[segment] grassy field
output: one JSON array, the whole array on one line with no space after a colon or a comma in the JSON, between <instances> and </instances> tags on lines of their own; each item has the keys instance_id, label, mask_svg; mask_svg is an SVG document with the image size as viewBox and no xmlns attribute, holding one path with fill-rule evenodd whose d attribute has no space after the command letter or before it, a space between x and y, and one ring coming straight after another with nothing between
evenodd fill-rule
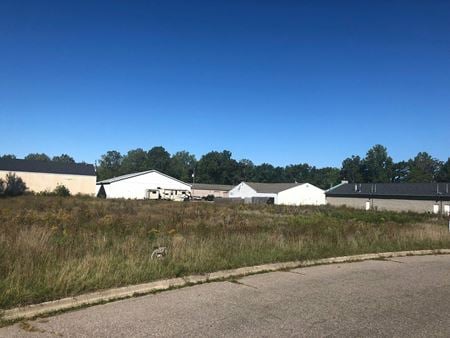
<instances>
[{"instance_id":1,"label":"grassy field","mask_svg":"<svg viewBox=\"0 0 450 338\"><path fill-rule=\"evenodd\" d=\"M450 248L450 236L447 231L446 221L432 216L408 213L370 212L328 207L298 207L239 205L226 205L203 203L148 201L104 200L78 197L23 196L18 198L0 199L0 309L49 300L105 288L149 281L163 278L271 262L309 259L352 254L413 249ZM150 260L150 255L155 246L167 246L169 255L161 261Z\"/></svg>"}]
</instances>

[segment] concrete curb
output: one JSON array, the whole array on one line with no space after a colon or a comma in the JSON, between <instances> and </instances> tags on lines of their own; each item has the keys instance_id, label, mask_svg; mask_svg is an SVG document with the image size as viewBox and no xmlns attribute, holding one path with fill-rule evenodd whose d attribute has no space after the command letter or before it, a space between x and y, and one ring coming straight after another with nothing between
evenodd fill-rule
<instances>
[{"instance_id":1,"label":"concrete curb","mask_svg":"<svg viewBox=\"0 0 450 338\"><path fill-rule=\"evenodd\" d=\"M134 296L148 294L153 292L166 290L174 288L244 276L258 273L276 271L316 265L351 262L387 258L410 256L445 254L450 254L450 249L438 249L434 250L423 250L411 251L391 252L346 256L304 261L297 261L267 264L220 271L199 275L193 275L180 278L176 278L141 284L110 289L62 299L10 309L0 312L0 319L8 321L15 321L19 319L25 319L78 307L127 298Z\"/></svg>"}]
</instances>

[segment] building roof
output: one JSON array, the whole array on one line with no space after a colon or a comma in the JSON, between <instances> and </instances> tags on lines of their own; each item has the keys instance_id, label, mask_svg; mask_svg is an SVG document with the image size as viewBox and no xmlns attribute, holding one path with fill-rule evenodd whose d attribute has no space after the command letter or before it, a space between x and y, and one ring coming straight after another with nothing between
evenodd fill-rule
<instances>
[{"instance_id":1,"label":"building roof","mask_svg":"<svg viewBox=\"0 0 450 338\"><path fill-rule=\"evenodd\" d=\"M223 191L227 191L231 190L234 186L230 185L214 184L196 183L192 184L192 189L201 190L210 190Z\"/></svg>"},{"instance_id":2,"label":"building roof","mask_svg":"<svg viewBox=\"0 0 450 338\"><path fill-rule=\"evenodd\" d=\"M177 179L165 174L160 172L156 170L150 170L146 171L128 174L115 177L97 182L96 184L98 185L103 184L110 184L119 181L139 176L146 174L152 173L156 173L176 181L189 186L189 184Z\"/></svg>"},{"instance_id":3,"label":"building roof","mask_svg":"<svg viewBox=\"0 0 450 338\"><path fill-rule=\"evenodd\" d=\"M450 183L361 183L343 183L326 191L326 196L335 197L365 197L388 198L413 199L450 199Z\"/></svg>"},{"instance_id":4,"label":"building roof","mask_svg":"<svg viewBox=\"0 0 450 338\"><path fill-rule=\"evenodd\" d=\"M0 170L4 171L17 172L30 172L43 173L64 174L77 175L96 176L95 168L92 164L78 163L65 163L50 161L25 160L21 159L0 159Z\"/></svg>"},{"instance_id":5,"label":"building roof","mask_svg":"<svg viewBox=\"0 0 450 338\"><path fill-rule=\"evenodd\" d=\"M285 190L298 186L305 184L303 183L267 183L247 182L242 182L249 186L253 189L258 193L278 193Z\"/></svg>"}]
</instances>

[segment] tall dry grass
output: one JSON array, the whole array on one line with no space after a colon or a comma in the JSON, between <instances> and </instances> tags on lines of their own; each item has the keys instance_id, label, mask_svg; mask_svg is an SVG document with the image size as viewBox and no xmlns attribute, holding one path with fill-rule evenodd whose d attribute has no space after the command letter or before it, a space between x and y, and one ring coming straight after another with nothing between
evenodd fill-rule
<instances>
[{"instance_id":1,"label":"tall dry grass","mask_svg":"<svg viewBox=\"0 0 450 338\"><path fill-rule=\"evenodd\" d=\"M450 248L450 238L444 221L429 216L410 213L368 212L342 208L233 205L220 205L205 203L183 203L156 201L103 200L77 197L63 198L44 196L24 196L19 198L0 199L0 308L9 308L14 306L54 299L109 287L144 282L163 278L271 262L313 258L382 251L439 248ZM167 246L169 255L161 261L150 260L150 254L155 246Z\"/></svg>"}]
</instances>

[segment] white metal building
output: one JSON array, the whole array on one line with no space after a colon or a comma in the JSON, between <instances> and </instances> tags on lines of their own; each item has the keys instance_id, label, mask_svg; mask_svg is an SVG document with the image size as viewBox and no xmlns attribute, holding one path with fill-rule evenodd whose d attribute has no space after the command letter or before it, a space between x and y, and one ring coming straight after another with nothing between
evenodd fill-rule
<instances>
[{"instance_id":1,"label":"white metal building","mask_svg":"<svg viewBox=\"0 0 450 338\"><path fill-rule=\"evenodd\" d=\"M249 201L253 198L264 197L274 199L274 204L293 205L322 205L326 204L325 191L309 183L266 183L242 182L229 191L229 198L241 198Z\"/></svg>"},{"instance_id":2,"label":"white metal building","mask_svg":"<svg viewBox=\"0 0 450 338\"><path fill-rule=\"evenodd\" d=\"M190 196L191 190L191 185L155 170L147 171L124 175L97 182L97 197L116 198L139 199L160 199L183 200L183 197Z\"/></svg>"}]
</instances>

